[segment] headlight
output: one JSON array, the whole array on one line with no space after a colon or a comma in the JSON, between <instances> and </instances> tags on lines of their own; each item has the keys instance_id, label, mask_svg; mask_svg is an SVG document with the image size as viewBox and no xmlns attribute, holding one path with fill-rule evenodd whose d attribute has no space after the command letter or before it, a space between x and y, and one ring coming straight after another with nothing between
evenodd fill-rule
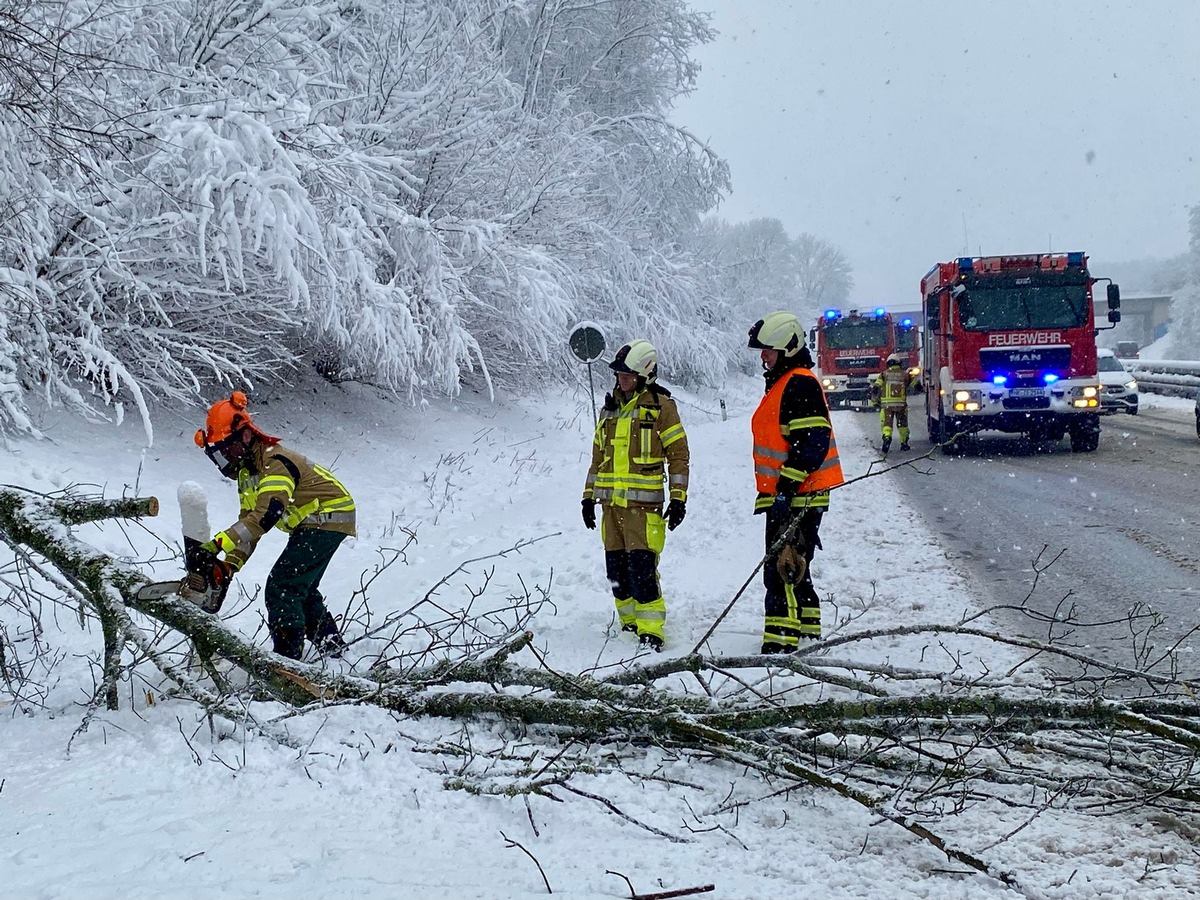
<instances>
[{"instance_id":1,"label":"headlight","mask_svg":"<svg viewBox=\"0 0 1200 900\"><path fill-rule=\"evenodd\" d=\"M982 393L977 390L959 390L954 392L953 401L953 410L961 412L973 412L981 409Z\"/></svg>"},{"instance_id":2,"label":"headlight","mask_svg":"<svg viewBox=\"0 0 1200 900\"><path fill-rule=\"evenodd\" d=\"M1097 396L1098 392L1098 387L1089 385L1082 388L1082 396L1085 398L1093 398Z\"/></svg>"},{"instance_id":3,"label":"headlight","mask_svg":"<svg viewBox=\"0 0 1200 900\"><path fill-rule=\"evenodd\" d=\"M1137 391L1137 384L1136 380L1132 380L1124 384L1125 389L1132 391Z\"/></svg>"}]
</instances>

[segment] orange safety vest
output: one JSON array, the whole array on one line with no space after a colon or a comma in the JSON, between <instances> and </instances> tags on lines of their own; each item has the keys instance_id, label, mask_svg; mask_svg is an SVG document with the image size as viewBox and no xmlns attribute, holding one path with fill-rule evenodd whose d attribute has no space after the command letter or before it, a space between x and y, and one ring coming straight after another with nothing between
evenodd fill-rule
<instances>
[{"instance_id":1,"label":"orange safety vest","mask_svg":"<svg viewBox=\"0 0 1200 900\"><path fill-rule=\"evenodd\" d=\"M764 396L752 417L753 453L757 491L761 494L775 495L781 471L788 456L789 444L780 424L780 410L785 387L793 376L817 378L808 368L792 369L779 379ZM844 482L831 423L822 417L822 425L828 424L830 431L829 449L822 464L799 485L798 494L810 494L828 490ZM798 427L806 427L803 420Z\"/></svg>"}]
</instances>

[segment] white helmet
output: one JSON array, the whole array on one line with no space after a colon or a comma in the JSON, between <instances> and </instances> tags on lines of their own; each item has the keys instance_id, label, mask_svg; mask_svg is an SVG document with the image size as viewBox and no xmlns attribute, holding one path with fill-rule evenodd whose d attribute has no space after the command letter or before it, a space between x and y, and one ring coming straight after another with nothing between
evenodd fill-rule
<instances>
[{"instance_id":1,"label":"white helmet","mask_svg":"<svg viewBox=\"0 0 1200 900\"><path fill-rule=\"evenodd\" d=\"M765 318L759 320L750 328L748 346L753 349L772 349L781 351L784 357L794 357L804 346L803 330L796 316L786 311L770 312Z\"/></svg>"},{"instance_id":2,"label":"white helmet","mask_svg":"<svg viewBox=\"0 0 1200 900\"><path fill-rule=\"evenodd\" d=\"M623 345L617 352L613 360L609 365L614 372L633 374L645 379L649 383L654 382L657 376L657 352L651 343L643 339L637 339Z\"/></svg>"},{"instance_id":3,"label":"white helmet","mask_svg":"<svg viewBox=\"0 0 1200 900\"><path fill-rule=\"evenodd\" d=\"M903 363L902 358L897 354L894 353L889 355L886 361L886 365L889 367L894 366L901 366Z\"/></svg>"}]
</instances>

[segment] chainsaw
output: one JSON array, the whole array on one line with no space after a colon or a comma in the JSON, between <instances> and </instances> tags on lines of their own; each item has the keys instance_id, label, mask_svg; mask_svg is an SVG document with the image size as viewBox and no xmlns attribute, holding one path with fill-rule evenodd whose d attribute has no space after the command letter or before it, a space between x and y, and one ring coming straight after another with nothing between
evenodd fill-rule
<instances>
[{"instance_id":1,"label":"chainsaw","mask_svg":"<svg viewBox=\"0 0 1200 900\"><path fill-rule=\"evenodd\" d=\"M137 599L151 601L177 595L193 603L206 612L213 614L218 613L230 588L231 574L227 566L219 562L217 554L203 546L209 539L206 502L202 487L192 482L184 482L178 490L183 529L184 559L187 574L183 579L150 583L142 586L136 593Z\"/></svg>"},{"instance_id":2,"label":"chainsaw","mask_svg":"<svg viewBox=\"0 0 1200 900\"><path fill-rule=\"evenodd\" d=\"M138 589L135 596L140 600L156 600L175 595L192 602L206 612L216 614L220 609L228 592L231 581L228 568L219 562L215 553L204 548L199 540L184 536L185 562L188 573L184 579L148 583Z\"/></svg>"}]
</instances>

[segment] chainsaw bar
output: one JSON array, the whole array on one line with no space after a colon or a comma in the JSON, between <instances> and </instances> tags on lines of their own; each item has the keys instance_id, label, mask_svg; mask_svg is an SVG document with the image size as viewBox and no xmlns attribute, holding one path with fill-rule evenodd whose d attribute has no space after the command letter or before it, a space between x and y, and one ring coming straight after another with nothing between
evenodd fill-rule
<instances>
[{"instance_id":1,"label":"chainsaw bar","mask_svg":"<svg viewBox=\"0 0 1200 900\"><path fill-rule=\"evenodd\" d=\"M157 582L144 585L134 594L138 600L151 601L164 599L173 596L178 596L194 604L204 611L213 614L218 613L225 598L226 589L210 586L206 591L196 591L188 587L185 580Z\"/></svg>"},{"instance_id":2,"label":"chainsaw bar","mask_svg":"<svg viewBox=\"0 0 1200 900\"><path fill-rule=\"evenodd\" d=\"M138 589L135 595L138 600L156 600L175 595L183 596L182 592L184 584L182 580L173 580L147 584Z\"/></svg>"}]
</instances>

